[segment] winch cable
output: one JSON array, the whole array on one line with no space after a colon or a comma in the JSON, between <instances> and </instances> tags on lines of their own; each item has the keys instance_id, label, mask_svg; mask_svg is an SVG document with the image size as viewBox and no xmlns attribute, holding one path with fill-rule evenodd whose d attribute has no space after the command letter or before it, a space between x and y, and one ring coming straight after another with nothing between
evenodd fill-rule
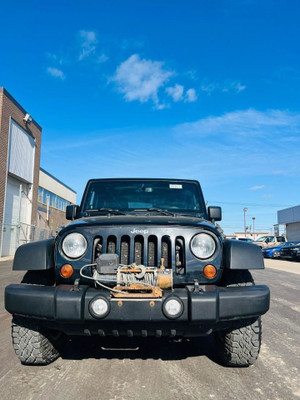
<instances>
[{"instance_id":1,"label":"winch cable","mask_svg":"<svg viewBox=\"0 0 300 400\"><path fill-rule=\"evenodd\" d=\"M85 264L80 270L80 276L87 279L91 280L100 286L107 290L112 291L116 293L127 294L129 294L129 292L123 291L118 290L107 286L102 283L101 281L94 279L95 278L87 275L85 275L83 274L83 270L88 267L96 266L98 264ZM127 276L125 281L124 279L124 283L128 286L131 284L133 284L138 283L135 281L133 281L132 282L133 276L132 279L128 279L128 274L126 274ZM149 286L150 287L154 286L153 284L149 283L149 279L148 282L142 282L145 286ZM113 279L105 280L107 279L103 279L103 281L111 282L112 280ZM125 266L125 265L122 267L132 267L130 266ZM117 278L115 279L116 283L117 283Z\"/></svg>"},{"instance_id":2,"label":"winch cable","mask_svg":"<svg viewBox=\"0 0 300 400\"><path fill-rule=\"evenodd\" d=\"M83 274L82 270L87 267L91 266L95 266L97 264L88 264L84 266L80 269L80 276L84 278L92 280L94 282L105 289L118 293L124 294L124 293L128 294L128 292L122 291L112 288L109 287L103 284L99 281L94 279L94 278Z\"/></svg>"}]
</instances>

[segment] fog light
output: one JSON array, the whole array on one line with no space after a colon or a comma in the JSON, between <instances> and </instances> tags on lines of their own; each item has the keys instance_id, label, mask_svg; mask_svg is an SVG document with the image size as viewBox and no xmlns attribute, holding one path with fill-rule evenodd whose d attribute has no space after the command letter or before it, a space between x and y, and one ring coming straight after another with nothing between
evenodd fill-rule
<instances>
[{"instance_id":1,"label":"fog light","mask_svg":"<svg viewBox=\"0 0 300 400\"><path fill-rule=\"evenodd\" d=\"M110 306L108 302L105 298L101 297L99 297L92 300L89 305L89 310L92 315L97 318L102 318L106 316L109 312Z\"/></svg>"},{"instance_id":2,"label":"fog light","mask_svg":"<svg viewBox=\"0 0 300 400\"><path fill-rule=\"evenodd\" d=\"M166 317L170 318L171 319L175 319L181 316L183 312L183 304L181 300L179 298L175 297L170 297L164 302L163 307L163 311Z\"/></svg>"}]
</instances>

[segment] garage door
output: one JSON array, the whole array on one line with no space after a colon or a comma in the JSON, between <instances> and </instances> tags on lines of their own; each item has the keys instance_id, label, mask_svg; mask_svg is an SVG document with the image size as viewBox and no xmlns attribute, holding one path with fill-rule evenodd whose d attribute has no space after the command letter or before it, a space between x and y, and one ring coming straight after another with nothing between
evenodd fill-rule
<instances>
[{"instance_id":1,"label":"garage door","mask_svg":"<svg viewBox=\"0 0 300 400\"><path fill-rule=\"evenodd\" d=\"M3 231L1 256L6 256L13 255L18 245L25 241L24 234L24 226L31 214L31 206L25 193L28 193L28 185L8 175L7 183L5 205L5 210Z\"/></svg>"}]
</instances>

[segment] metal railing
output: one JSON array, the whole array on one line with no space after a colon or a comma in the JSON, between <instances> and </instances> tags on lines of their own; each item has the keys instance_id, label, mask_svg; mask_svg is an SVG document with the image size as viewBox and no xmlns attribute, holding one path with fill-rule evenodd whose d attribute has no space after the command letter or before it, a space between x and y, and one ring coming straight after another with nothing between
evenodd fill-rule
<instances>
[{"instance_id":1,"label":"metal railing","mask_svg":"<svg viewBox=\"0 0 300 400\"><path fill-rule=\"evenodd\" d=\"M13 256L17 247L23 244L50 238L55 236L55 232L49 229L23 223L17 224L4 224L0 222L0 257Z\"/></svg>"}]
</instances>

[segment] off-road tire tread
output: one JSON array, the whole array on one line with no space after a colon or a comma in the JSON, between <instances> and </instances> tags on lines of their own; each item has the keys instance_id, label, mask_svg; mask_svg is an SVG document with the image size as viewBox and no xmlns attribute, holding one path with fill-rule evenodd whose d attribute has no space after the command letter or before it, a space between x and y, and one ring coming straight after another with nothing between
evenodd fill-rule
<instances>
[{"instance_id":1,"label":"off-road tire tread","mask_svg":"<svg viewBox=\"0 0 300 400\"><path fill-rule=\"evenodd\" d=\"M228 331L222 331L218 333L219 346L221 359L226 366L241 367L246 367L254 364L258 357L260 351L261 341L261 320L260 317L251 323L249 320L241 320L235 323L235 329Z\"/></svg>"},{"instance_id":2,"label":"off-road tire tread","mask_svg":"<svg viewBox=\"0 0 300 400\"><path fill-rule=\"evenodd\" d=\"M260 351L262 335L262 330L261 317L256 318L246 319L234 321L231 328L226 330L217 332L216 337L218 346L219 354L224 365L235 367L247 367L254 364L258 357ZM251 274L248 270L226 270L222 279L221 285L228 287L238 287L255 285L254 281Z\"/></svg>"},{"instance_id":3,"label":"off-road tire tread","mask_svg":"<svg viewBox=\"0 0 300 400\"><path fill-rule=\"evenodd\" d=\"M22 364L35 365L45 365L50 363L59 357L59 351L52 343L48 337L46 332L44 332L38 321L33 320L26 318L18 317L14 316L12 322L12 341L15 352Z\"/></svg>"}]
</instances>

